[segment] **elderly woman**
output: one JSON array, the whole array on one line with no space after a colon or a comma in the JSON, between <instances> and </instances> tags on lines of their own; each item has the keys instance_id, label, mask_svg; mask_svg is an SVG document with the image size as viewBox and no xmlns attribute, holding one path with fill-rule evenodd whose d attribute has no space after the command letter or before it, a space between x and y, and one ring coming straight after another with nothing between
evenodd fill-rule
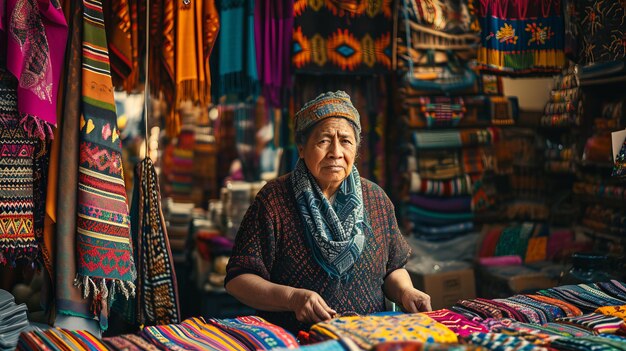
<instances>
[{"instance_id":1,"label":"elderly woman","mask_svg":"<svg viewBox=\"0 0 626 351\"><path fill-rule=\"evenodd\" d=\"M338 314L351 313L366 314L385 311L385 296L403 307L406 312L430 311L430 296L414 288L404 266L411 251L399 231L392 203L380 187L360 176L354 163L359 145L361 128L359 115L346 93L340 91L322 94L305 105L295 116L296 141L300 158L293 172L270 182L260 191L244 218L236 238L234 250L227 267L226 290L242 302L258 310L260 316L293 332L307 329L313 323L327 320Z\"/></svg>"}]
</instances>

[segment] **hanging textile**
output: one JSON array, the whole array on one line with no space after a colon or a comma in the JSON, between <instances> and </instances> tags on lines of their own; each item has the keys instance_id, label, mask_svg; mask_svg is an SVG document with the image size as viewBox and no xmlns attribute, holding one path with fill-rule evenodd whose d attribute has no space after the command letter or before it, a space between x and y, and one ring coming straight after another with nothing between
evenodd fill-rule
<instances>
[{"instance_id":1,"label":"hanging textile","mask_svg":"<svg viewBox=\"0 0 626 351\"><path fill-rule=\"evenodd\" d=\"M573 9L568 14L568 21L572 22L573 32L580 34L576 37L577 41L577 54L578 62L584 64L590 64L598 62L618 61L626 59L626 47L624 44L624 34L626 30L625 22L626 18L626 3L622 1L578 0L574 1L570 0L574 4L568 4Z\"/></svg>"},{"instance_id":2,"label":"hanging textile","mask_svg":"<svg viewBox=\"0 0 626 351\"><path fill-rule=\"evenodd\" d=\"M565 64L564 47L564 26L560 0L481 0L478 7L478 14L481 27L480 42L477 61L482 69L513 75L539 73L550 74L559 72Z\"/></svg>"},{"instance_id":3,"label":"hanging textile","mask_svg":"<svg viewBox=\"0 0 626 351\"><path fill-rule=\"evenodd\" d=\"M223 0L221 4L220 12L221 30L218 53L219 80L220 82L218 91L219 97L233 95L234 100L241 101L258 94L259 85L257 72L256 51L254 32L254 11L255 1L251 0L244 1L240 0Z\"/></svg>"},{"instance_id":4,"label":"hanging textile","mask_svg":"<svg viewBox=\"0 0 626 351\"><path fill-rule=\"evenodd\" d=\"M204 22L204 14L203 1L181 1L176 3L176 46L175 44L176 60L175 78L176 84L176 103L177 105L184 101L189 100L205 105L211 99L207 99L209 86L207 84L206 63L205 58L203 22ZM213 43L206 43L207 46Z\"/></svg>"},{"instance_id":5,"label":"hanging textile","mask_svg":"<svg viewBox=\"0 0 626 351\"><path fill-rule=\"evenodd\" d=\"M286 104L286 92L291 86L291 35L293 28L293 0L256 0L254 11L254 39L256 43L256 62L259 80L263 90L263 94L269 106L278 108Z\"/></svg>"},{"instance_id":6,"label":"hanging textile","mask_svg":"<svg viewBox=\"0 0 626 351\"><path fill-rule=\"evenodd\" d=\"M137 48L133 46L134 41L137 41L137 26L131 22L131 5L129 0L118 0L114 1L109 1L110 6L104 6L104 14L107 25L105 28L107 33L109 51L110 55L111 73L113 82L116 87L125 86L124 82L132 76L132 88L126 91L130 93L138 82L138 63L134 61L139 57L136 52Z\"/></svg>"},{"instance_id":7,"label":"hanging textile","mask_svg":"<svg viewBox=\"0 0 626 351\"><path fill-rule=\"evenodd\" d=\"M18 112L24 118L21 122L29 134L37 136L42 139L53 136L50 126L57 126L57 96L61 71L63 66L67 34L67 24L59 2L55 0L6 0L6 12L0 20L0 31L6 38L6 67L18 80L17 94L18 98Z\"/></svg>"},{"instance_id":8,"label":"hanging textile","mask_svg":"<svg viewBox=\"0 0 626 351\"><path fill-rule=\"evenodd\" d=\"M79 125L79 157L76 230L77 274L75 284L81 288L84 298L93 297L92 314L97 316L108 311L109 301L118 289L127 298L134 294L135 287L134 282L136 274L130 241L130 224L125 186L122 171L121 144L117 127L116 114L101 3L93 0L83 0L82 83L81 115ZM101 328L106 329L107 325L100 319Z\"/></svg>"},{"instance_id":9,"label":"hanging textile","mask_svg":"<svg viewBox=\"0 0 626 351\"><path fill-rule=\"evenodd\" d=\"M52 233L56 247L52 252L55 262L54 271L51 276L54 291L57 313L69 316L79 316L85 318L95 318L90 311L91 297L83 299L80 289L73 285L77 272L77 264L78 260L76 247L77 219L77 198L79 155L79 125L81 110L81 89L80 84L65 84L64 89L63 109L61 114L62 118L59 125L59 153L58 178L56 208L56 232ZM82 82L82 76L81 66L83 31L83 9L82 2L72 1L66 6L70 7L68 14L70 33L68 56L65 70L67 77L66 82ZM106 325L106 316L100 315L100 323Z\"/></svg>"},{"instance_id":10,"label":"hanging textile","mask_svg":"<svg viewBox=\"0 0 626 351\"><path fill-rule=\"evenodd\" d=\"M136 322L142 325L152 325L178 323L180 319L178 293L173 261L166 229L165 221L161 208L161 198L156 171L150 157L137 164L135 183L134 201L138 201L136 216L132 222L137 224L133 229L133 245L135 249L135 262L137 262L137 315Z\"/></svg>"},{"instance_id":11,"label":"hanging textile","mask_svg":"<svg viewBox=\"0 0 626 351\"><path fill-rule=\"evenodd\" d=\"M15 264L16 259L25 258L32 262L38 257L38 247L34 232L34 185L33 170L35 159L35 150L38 143L37 139L29 137L20 124L20 115L18 111L18 83L14 76L2 67L0 71L0 137L2 141L0 148L0 201L0 264Z\"/></svg>"},{"instance_id":12,"label":"hanging textile","mask_svg":"<svg viewBox=\"0 0 626 351\"><path fill-rule=\"evenodd\" d=\"M343 1L333 0L322 2L314 2L303 0L299 0L294 3L293 57L292 62L297 72L334 74L339 73L351 73L368 74L386 72L391 68L391 57L392 1L379 0L367 1Z\"/></svg>"}]
</instances>

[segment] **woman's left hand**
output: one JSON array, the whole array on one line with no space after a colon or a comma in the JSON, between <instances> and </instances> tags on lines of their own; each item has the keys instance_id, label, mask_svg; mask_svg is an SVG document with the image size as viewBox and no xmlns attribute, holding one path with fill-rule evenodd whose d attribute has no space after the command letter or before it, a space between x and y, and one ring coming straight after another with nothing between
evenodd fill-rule
<instances>
[{"instance_id":1,"label":"woman's left hand","mask_svg":"<svg viewBox=\"0 0 626 351\"><path fill-rule=\"evenodd\" d=\"M410 313L425 312L432 311L431 304L430 296L427 294L417 289L413 288L407 288L402 292L401 297L401 303L405 311Z\"/></svg>"}]
</instances>

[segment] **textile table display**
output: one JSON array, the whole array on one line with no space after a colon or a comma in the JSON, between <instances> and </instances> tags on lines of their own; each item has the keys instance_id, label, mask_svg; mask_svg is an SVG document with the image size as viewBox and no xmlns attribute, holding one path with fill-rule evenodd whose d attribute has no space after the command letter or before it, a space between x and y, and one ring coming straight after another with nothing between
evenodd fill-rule
<instances>
[{"instance_id":1,"label":"textile table display","mask_svg":"<svg viewBox=\"0 0 626 351\"><path fill-rule=\"evenodd\" d=\"M136 273L130 240L130 221L122 169L121 142L117 128L117 120L102 9L102 3L95 1L83 0L82 83L82 100L79 130L79 157L76 230L77 270L75 284L81 287L84 298L93 297L92 311L93 315L100 318L101 329L107 329L106 315L112 298L116 291L120 291L127 299L134 294Z\"/></svg>"},{"instance_id":2,"label":"textile table display","mask_svg":"<svg viewBox=\"0 0 626 351\"><path fill-rule=\"evenodd\" d=\"M319 323L315 324L311 329L311 333L318 333L324 335L327 331L340 337L350 337L360 348L369 349L376 344L387 341L414 341L429 342L454 343L458 341L457 336L444 325L427 316L426 314L403 314L383 316L354 316L334 318L327 322Z\"/></svg>"},{"instance_id":3,"label":"textile table display","mask_svg":"<svg viewBox=\"0 0 626 351\"><path fill-rule=\"evenodd\" d=\"M473 321L462 315L446 309L443 309L424 313L439 323L444 325L456 334L462 337L465 337L476 332L488 332L489 330L481 324Z\"/></svg>"},{"instance_id":4,"label":"textile table display","mask_svg":"<svg viewBox=\"0 0 626 351\"><path fill-rule=\"evenodd\" d=\"M565 63L564 44L564 25L560 1L542 0L519 1L513 0L485 0L478 3L478 15L481 28L480 39L480 46L478 50L478 62L483 69L500 72L507 74L550 73L558 72Z\"/></svg>"},{"instance_id":5,"label":"textile table display","mask_svg":"<svg viewBox=\"0 0 626 351\"><path fill-rule=\"evenodd\" d=\"M622 318L596 313L592 313L575 317L565 317L557 319L557 322L565 324L571 324L590 330L595 334L606 333L610 333L612 334L619 330L620 326L624 324L624 320Z\"/></svg>"},{"instance_id":6,"label":"textile table display","mask_svg":"<svg viewBox=\"0 0 626 351\"><path fill-rule=\"evenodd\" d=\"M498 333L474 333L469 338L469 342L473 344L483 346L490 350L506 350L529 351L548 351L548 348L538 346L519 337Z\"/></svg>"},{"instance_id":7,"label":"textile table display","mask_svg":"<svg viewBox=\"0 0 626 351\"><path fill-rule=\"evenodd\" d=\"M282 328L268 322L260 317L250 316L240 317L232 319L213 319L209 320L209 324L216 326L238 340L250 350L258 350L262 349L267 350L275 348L282 348L291 349L298 348L298 342L292 334Z\"/></svg>"}]
</instances>

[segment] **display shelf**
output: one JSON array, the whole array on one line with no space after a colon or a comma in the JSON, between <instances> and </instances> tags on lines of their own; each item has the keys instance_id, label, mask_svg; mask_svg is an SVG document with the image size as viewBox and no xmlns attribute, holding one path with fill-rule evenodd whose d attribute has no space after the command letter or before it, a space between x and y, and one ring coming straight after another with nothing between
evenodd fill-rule
<instances>
[{"instance_id":1,"label":"display shelf","mask_svg":"<svg viewBox=\"0 0 626 351\"><path fill-rule=\"evenodd\" d=\"M615 234L606 233L597 231L587 227L580 225L576 225L573 229L589 236L600 239L613 241L619 243L626 244L626 236L622 236Z\"/></svg>"}]
</instances>

